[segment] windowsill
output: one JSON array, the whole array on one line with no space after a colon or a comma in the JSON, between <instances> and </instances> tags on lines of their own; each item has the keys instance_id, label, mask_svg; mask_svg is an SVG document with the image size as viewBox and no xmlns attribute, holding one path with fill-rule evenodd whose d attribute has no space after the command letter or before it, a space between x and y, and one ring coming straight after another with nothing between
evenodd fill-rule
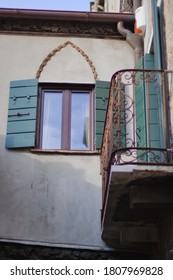
<instances>
[{"instance_id":1,"label":"windowsill","mask_svg":"<svg viewBox=\"0 0 173 280\"><path fill-rule=\"evenodd\" d=\"M31 152L36 153L40 153L53 154L57 154L72 155L100 155L100 151L84 150L58 150L42 149L31 149Z\"/></svg>"}]
</instances>

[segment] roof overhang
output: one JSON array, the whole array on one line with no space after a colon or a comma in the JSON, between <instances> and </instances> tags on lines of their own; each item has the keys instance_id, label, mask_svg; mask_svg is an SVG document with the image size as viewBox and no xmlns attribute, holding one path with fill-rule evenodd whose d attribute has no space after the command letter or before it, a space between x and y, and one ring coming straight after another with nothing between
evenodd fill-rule
<instances>
[{"instance_id":1,"label":"roof overhang","mask_svg":"<svg viewBox=\"0 0 173 280\"><path fill-rule=\"evenodd\" d=\"M90 36L95 37L109 37L114 38L123 39L122 35L120 35L117 29L117 24L119 21L123 21L126 27L131 30L133 29L134 15L132 14L107 13L99 12L82 12L54 11L48 10L14 9L0 9L0 33L10 33L8 32L17 33L29 33L36 34L40 33L42 34L57 35L61 35L81 36L86 37Z\"/></svg>"}]
</instances>

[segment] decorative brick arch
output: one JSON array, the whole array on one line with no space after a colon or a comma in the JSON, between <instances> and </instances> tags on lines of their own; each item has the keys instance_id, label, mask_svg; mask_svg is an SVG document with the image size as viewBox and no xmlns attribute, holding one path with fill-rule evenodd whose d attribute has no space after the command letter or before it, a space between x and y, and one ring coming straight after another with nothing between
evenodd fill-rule
<instances>
[{"instance_id":1,"label":"decorative brick arch","mask_svg":"<svg viewBox=\"0 0 173 280\"><path fill-rule=\"evenodd\" d=\"M95 67L93 63L87 54L80 48L70 41L66 41L64 44L60 45L47 55L47 56L43 61L39 67L39 68L36 74L36 78L39 79L44 68L55 54L60 51L64 48L69 45L82 55L86 61L89 65L91 69L95 80L98 80L98 74Z\"/></svg>"}]
</instances>

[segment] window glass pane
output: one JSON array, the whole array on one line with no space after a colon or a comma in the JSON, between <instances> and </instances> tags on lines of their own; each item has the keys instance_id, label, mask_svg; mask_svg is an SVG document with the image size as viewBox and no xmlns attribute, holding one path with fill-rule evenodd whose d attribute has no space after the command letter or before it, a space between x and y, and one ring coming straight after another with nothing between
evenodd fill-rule
<instances>
[{"instance_id":1,"label":"window glass pane","mask_svg":"<svg viewBox=\"0 0 173 280\"><path fill-rule=\"evenodd\" d=\"M43 123L42 144L42 148L45 149L60 149L61 147L61 136L62 116L62 92L44 92L44 98L43 119Z\"/></svg>"},{"instance_id":2,"label":"window glass pane","mask_svg":"<svg viewBox=\"0 0 173 280\"><path fill-rule=\"evenodd\" d=\"M89 93L81 93L83 92L78 93L72 92L71 117L71 149L76 150L88 150L90 147L90 130L89 103Z\"/></svg>"}]
</instances>

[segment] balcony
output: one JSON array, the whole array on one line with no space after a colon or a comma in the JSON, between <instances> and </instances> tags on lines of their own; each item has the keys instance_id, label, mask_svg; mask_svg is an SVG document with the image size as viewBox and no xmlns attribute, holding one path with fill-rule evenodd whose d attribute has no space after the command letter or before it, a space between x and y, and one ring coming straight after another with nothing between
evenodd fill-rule
<instances>
[{"instance_id":1,"label":"balcony","mask_svg":"<svg viewBox=\"0 0 173 280\"><path fill-rule=\"evenodd\" d=\"M170 126L171 128L168 98L168 86L173 72L158 70L124 70L115 73L112 78L110 88L101 152L101 168L103 192L102 223L102 237L111 247L125 249L141 251L149 250L159 243L160 229L159 222L163 216L168 214L173 205L173 190L172 186L173 174L173 151L171 145Z\"/></svg>"}]
</instances>

